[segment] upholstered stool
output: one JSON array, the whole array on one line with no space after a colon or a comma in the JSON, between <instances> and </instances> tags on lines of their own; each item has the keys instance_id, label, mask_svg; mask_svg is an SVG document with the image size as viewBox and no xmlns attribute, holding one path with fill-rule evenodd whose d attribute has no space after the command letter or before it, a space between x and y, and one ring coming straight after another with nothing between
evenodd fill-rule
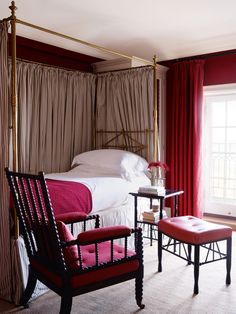
<instances>
[{"instance_id":1,"label":"upholstered stool","mask_svg":"<svg viewBox=\"0 0 236 314\"><path fill-rule=\"evenodd\" d=\"M198 286L199 270L199 266L208 263L224 259L226 259L226 268L227 272L226 277L226 283L227 285L231 283L230 273L231 267L231 257L232 235L232 229L227 226L216 224L214 224L192 216L180 216L178 217L174 217L161 220L158 224L158 271L162 272L162 250L167 251L185 260L190 264L194 264L194 294L198 294L199 290ZM200 247L206 248L205 260L201 263L200 254ZM223 252L219 246L219 242L224 240L227 242L226 248ZM163 234L169 237L167 244L163 244ZM194 246L194 259L191 258L191 250Z\"/></svg>"}]
</instances>

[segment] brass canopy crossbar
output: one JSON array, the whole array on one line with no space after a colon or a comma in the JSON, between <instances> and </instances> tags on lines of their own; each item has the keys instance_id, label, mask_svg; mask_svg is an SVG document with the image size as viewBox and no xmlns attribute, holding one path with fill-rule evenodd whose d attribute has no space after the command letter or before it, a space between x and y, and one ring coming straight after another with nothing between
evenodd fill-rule
<instances>
[{"instance_id":1,"label":"brass canopy crossbar","mask_svg":"<svg viewBox=\"0 0 236 314\"><path fill-rule=\"evenodd\" d=\"M148 138L149 134L153 134L153 130L144 129L146 130L121 130L117 131L99 130L96 131L96 137L99 137L97 145L98 147L96 148L119 148L123 150L131 151L135 153L142 154L148 161L149 159L149 142ZM143 142L133 137L138 134L144 134L144 137ZM108 136L104 139L103 135L107 135Z\"/></svg>"},{"instance_id":2,"label":"brass canopy crossbar","mask_svg":"<svg viewBox=\"0 0 236 314\"><path fill-rule=\"evenodd\" d=\"M104 52L112 54L125 58L132 60L134 59L142 62L148 65L153 65L152 62L149 61L135 56L130 56L126 54L121 53L114 50L109 49L95 44L89 43L85 41L66 35L61 33L44 28L40 26L35 25L19 19L16 19L16 23L18 23L35 29L57 36L76 42L90 47L96 49L100 50Z\"/></svg>"}]
</instances>

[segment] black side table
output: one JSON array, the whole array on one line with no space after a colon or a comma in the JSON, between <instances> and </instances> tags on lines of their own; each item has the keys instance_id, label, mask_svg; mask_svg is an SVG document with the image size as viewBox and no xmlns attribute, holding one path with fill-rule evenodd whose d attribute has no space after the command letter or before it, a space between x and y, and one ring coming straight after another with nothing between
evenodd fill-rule
<instances>
[{"instance_id":1,"label":"black side table","mask_svg":"<svg viewBox=\"0 0 236 314\"><path fill-rule=\"evenodd\" d=\"M160 195L148 193L133 192L129 193L134 197L134 226L137 227L138 223L144 224L148 224L150 227L150 236L147 238L150 238L150 245L152 245L153 235L153 227L157 225L157 223L153 223L148 221L138 219L138 199L139 197L144 198L148 198L150 201L150 208L152 208L152 203L154 199L161 201L160 202L160 215L159 217L160 221L163 217L163 214L164 200L168 198L174 197L174 216L178 216L178 199L179 195L183 194L185 192L181 190L174 190L166 189L165 195Z\"/></svg>"}]
</instances>

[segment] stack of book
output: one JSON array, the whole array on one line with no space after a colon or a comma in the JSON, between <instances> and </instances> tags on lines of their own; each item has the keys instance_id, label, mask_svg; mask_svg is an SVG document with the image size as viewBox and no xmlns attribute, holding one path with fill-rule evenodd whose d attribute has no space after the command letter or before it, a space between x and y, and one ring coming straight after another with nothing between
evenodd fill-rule
<instances>
[{"instance_id":1,"label":"stack of book","mask_svg":"<svg viewBox=\"0 0 236 314\"><path fill-rule=\"evenodd\" d=\"M146 185L148 186L143 186L139 187L138 193L139 191L139 193L150 194L154 194L162 196L166 195L165 194L165 187L161 186L156 186Z\"/></svg>"},{"instance_id":2,"label":"stack of book","mask_svg":"<svg viewBox=\"0 0 236 314\"><path fill-rule=\"evenodd\" d=\"M146 211L142 213L143 218L143 222L144 221L152 223L157 223L159 220L159 212L147 211Z\"/></svg>"},{"instance_id":3,"label":"stack of book","mask_svg":"<svg viewBox=\"0 0 236 314\"><path fill-rule=\"evenodd\" d=\"M152 223L157 223L160 219L160 213L159 211L155 212L154 213L151 209L150 211L145 211L142 213L143 221L149 222ZM166 212L165 211L164 209L163 212L163 218L166 218L167 216Z\"/></svg>"}]
</instances>

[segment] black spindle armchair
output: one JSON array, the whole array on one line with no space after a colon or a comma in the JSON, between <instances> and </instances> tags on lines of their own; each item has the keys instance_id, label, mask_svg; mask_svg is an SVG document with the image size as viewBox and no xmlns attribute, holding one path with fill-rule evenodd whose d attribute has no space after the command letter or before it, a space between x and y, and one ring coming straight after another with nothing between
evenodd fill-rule
<instances>
[{"instance_id":1,"label":"black spindle armchair","mask_svg":"<svg viewBox=\"0 0 236 314\"><path fill-rule=\"evenodd\" d=\"M55 217L43 172L35 175L13 172L6 168L6 173L20 225L29 259L29 277L26 289L19 304L26 306L35 288L38 279L61 297L60 313L70 313L72 304L72 297L128 280L135 279L136 302L140 308L144 308L142 301L143 279L143 253L141 229L134 229L124 226L115 226L99 228L99 219L98 215L88 216L82 213L72 213L63 217ZM75 239L65 224L85 221L95 219L95 229L83 231ZM127 240L133 232L135 236L135 251L127 249ZM124 238L124 245L118 245L115 240Z\"/></svg>"}]
</instances>

